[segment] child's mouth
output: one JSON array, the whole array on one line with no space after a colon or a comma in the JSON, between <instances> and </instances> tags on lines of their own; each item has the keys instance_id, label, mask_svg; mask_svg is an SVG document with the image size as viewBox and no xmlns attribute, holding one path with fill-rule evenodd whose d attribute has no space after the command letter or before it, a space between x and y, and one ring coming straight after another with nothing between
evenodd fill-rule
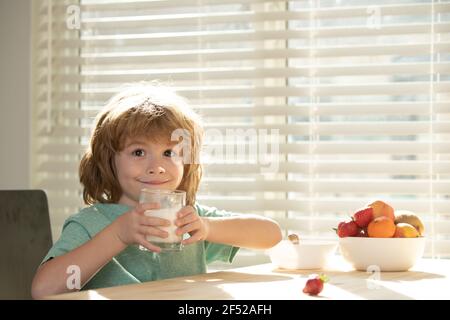
<instances>
[{"instance_id":1,"label":"child's mouth","mask_svg":"<svg viewBox=\"0 0 450 320\"><path fill-rule=\"evenodd\" d=\"M170 180L165 180L163 181L139 181L142 183L148 185L161 185L166 183Z\"/></svg>"}]
</instances>

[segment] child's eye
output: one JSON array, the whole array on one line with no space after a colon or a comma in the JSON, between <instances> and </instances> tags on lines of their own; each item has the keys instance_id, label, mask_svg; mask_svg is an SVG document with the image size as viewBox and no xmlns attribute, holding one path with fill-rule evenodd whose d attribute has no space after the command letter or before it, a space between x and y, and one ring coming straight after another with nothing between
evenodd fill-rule
<instances>
[{"instance_id":1,"label":"child's eye","mask_svg":"<svg viewBox=\"0 0 450 320\"><path fill-rule=\"evenodd\" d=\"M137 149L133 151L132 154L132 155L137 157L141 157L145 156L145 151L142 149Z\"/></svg>"},{"instance_id":2,"label":"child's eye","mask_svg":"<svg viewBox=\"0 0 450 320\"><path fill-rule=\"evenodd\" d=\"M164 156L171 157L176 157L177 155L178 154L174 151L169 149L169 150L164 151Z\"/></svg>"}]
</instances>

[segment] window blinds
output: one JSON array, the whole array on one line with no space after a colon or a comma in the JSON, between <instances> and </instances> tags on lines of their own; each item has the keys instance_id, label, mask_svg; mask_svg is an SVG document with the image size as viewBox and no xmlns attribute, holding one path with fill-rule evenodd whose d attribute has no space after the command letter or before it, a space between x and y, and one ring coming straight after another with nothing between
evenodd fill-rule
<instances>
[{"instance_id":1,"label":"window blinds","mask_svg":"<svg viewBox=\"0 0 450 320\"><path fill-rule=\"evenodd\" d=\"M205 0L195 1L41 0L35 2L35 79L33 184L48 192L54 230L58 232L64 220L82 206L77 171L78 161L86 147L94 115L121 85L128 82L157 79L172 85L187 98L205 120L207 133L204 149L218 151L204 158L205 174L198 199L201 203L232 211L259 213L276 219L287 233L298 232L301 238L329 239L337 237L331 228L372 199L385 199L396 208L414 211L424 219L428 238L426 254L433 257L450 257L450 40L450 1L391 1L348 0L296 1ZM266 132L277 138L278 172L263 172L258 154L236 156L237 147L250 149L251 143L246 133L258 132L257 140Z\"/></svg>"}]
</instances>

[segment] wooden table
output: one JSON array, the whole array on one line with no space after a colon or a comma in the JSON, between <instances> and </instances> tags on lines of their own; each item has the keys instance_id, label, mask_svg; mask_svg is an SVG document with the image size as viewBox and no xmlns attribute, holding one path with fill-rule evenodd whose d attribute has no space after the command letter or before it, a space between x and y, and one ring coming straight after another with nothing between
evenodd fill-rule
<instances>
[{"instance_id":1,"label":"wooden table","mask_svg":"<svg viewBox=\"0 0 450 320\"><path fill-rule=\"evenodd\" d=\"M270 264L257 265L249 267L239 268L187 277L182 277L131 285L70 293L49 297L49 299L149 299L172 300L193 300L202 299L206 300L225 299L277 300L282 299L292 300L303 299L450 299L450 259L435 260L427 259L422 259L408 272L385 272L374 274L353 270L337 256L334 261L324 271L318 270L288 270L276 269ZM325 285L321 294L317 297L312 297L301 292L309 275L314 273L324 273L331 279Z\"/></svg>"}]
</instances>

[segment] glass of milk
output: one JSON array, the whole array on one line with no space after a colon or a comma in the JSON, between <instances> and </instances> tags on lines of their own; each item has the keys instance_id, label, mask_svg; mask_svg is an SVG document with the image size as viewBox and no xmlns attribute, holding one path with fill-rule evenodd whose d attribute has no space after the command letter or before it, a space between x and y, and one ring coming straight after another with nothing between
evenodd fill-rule
<instances>
[{"instance_id":1,"label":"glass of milk","mask_svg":"<svg viewBox=\"0 0 450 320\"><path fill-rule=\"evenodd\" d=\"M155 189L142 189L140 195L140 203L160 203L160 208L145 211L145 215L166 219L170 221L171 225L167 227L158 227L168 233L168 237L164 238L153 236L147 236L146 239L153 244L157 245L159 247L164 251L182 251L182 246L181 242L183 238L183 235L177 235L176 232L177 227L175 223L177 213L181 208L185 206L186 199L186 195L185 191L153 190Z\"/></svg>"}]
</instances>

